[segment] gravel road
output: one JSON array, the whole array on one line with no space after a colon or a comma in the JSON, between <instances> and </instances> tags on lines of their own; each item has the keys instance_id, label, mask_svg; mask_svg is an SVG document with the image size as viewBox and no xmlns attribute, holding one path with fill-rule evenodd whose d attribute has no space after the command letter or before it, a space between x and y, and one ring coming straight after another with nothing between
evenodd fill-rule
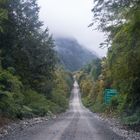
<instances>
[{"instance_id":1,"label":"gravel road","mask_svg":"<svg viewBox=\"0 0 140 140\"><path fill-rule=\"evenodd\" d=\"M107 124L101 120L99 120L95 117L94 113L91 112L82 105L80 96L79 87L76 81L75 80L74 84L71 97L69 110L65 113L61 115L57 118L53 120L49 121L45 123L41 123L37 125L31 126L18 132L15 132L4 138L2 139L5 140L124 140L126 139L119 136L111 130Z\"/></svg>"}]
</instances>

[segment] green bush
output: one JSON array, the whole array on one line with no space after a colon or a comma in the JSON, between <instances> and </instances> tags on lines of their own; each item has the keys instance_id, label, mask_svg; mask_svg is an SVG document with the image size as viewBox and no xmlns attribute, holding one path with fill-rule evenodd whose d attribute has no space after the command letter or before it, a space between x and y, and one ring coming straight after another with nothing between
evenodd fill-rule
<instances>
[{"instance_id":1,"label":"green bush","mask_svg":"<svg viewBox=\"0 0 140 140\"><path fill-rule=\"evenodd\" d=\"M24 95L25 96L24 101L24 105L28 107L29 110L30 108L31 110L31 112L35 115L42 116L47 115L47 113L49 110L49 103L45 96L38 93L34 91L30 90L29 90L25 92ZM28 113L28 111L27 109L27 113Z\"/></svg>"},{"instance_id":2,"label":"green bush","mask_svg":"<svg viewBox=\"0 0 140 140\"><path fill-rule=\"evenodd\" d=\"M1 69L0 74L0 111L2 115L5 115L9 117L17 117L22 107L23 103L24 96L23 95L21 92L22 87L22 83L20 81L17 76L15 76L9 71L4 70L2 71Z\"/></svg>"},{"instance_id":3,"label":"green bush","mask_svg":"<svg viewBox=\"0 0 140 140\"><path fill-rule=\"evenodd\" d=\"M17 118L21 119L27 117L25 118L30 118L36 116L52 115L52 113L59 113L66 110L68 107L68 99L72 85L72 75L69 73L62 71L64 70L59 71L59 69L56 74L55 84L53 89L50 93L50 98L43 93L39 93L30 89L30 88L23 85L18 76L14 75L15 71L14 68L8 68L8 70L1 70L0 73L0 115L1 115L12 118ZM48 85L45 86L48 87Z\"/></svg>"},{"instance_id":4,"label":"green bush","mask_svg":"<svg viewBox=\"0 0 140 140\"><path fill-rule=\"evenodd\" d=\"M92 105L93 107L93 103L90 97L84 97L82 100L83 103L85 107L90 108Z\"/></svg>"},{"instance_id":5,"label":"green bush","mask_svg":"<svg viewBox=\"0 0 140 140\"><path fill-rule=\"evenodd\" d=\"M22 119L23 118L32 118L34 116L33 111L32 109L27 106L23 105L22 109L20 110L18 118Z\"/></svg>"},{"instance_id":6,"label":"green bush","mask_svg":"<svg viewBox=\"0 0 140 140\"><path fill-rule=\"evenodd\" d=\"M105 112L105 111L107 107L106 105L99 102L95 102L95 104L92 100L92 98L88 97L84 97L82 100L82 101L84 105L85 106L91 110L91 111L96 112L101 112L99 113Z\"/></svg>"},{"instance_id":7,"label":"green bush","mask_svg":"<svg viewBox=\"0 0 140 140\"><path fill-rule=\"evenodd\" d=\"M19 80L17 76L15 76L11 73L9 71L3 70L5 71L1 71L0 74L0 90L2 91L17 92L15 93L20 92L22 85L21 81Z\"/></svg>"},{"instance_id":8,"label":"green bush","mask_svg":"<svg viewBox=\"0 0 140 140\"><path fill-rule=\"evenodd\" d=\"M119 101L118 96L114 96L114 98L113 96L109 104L109 108L113 111L116 110L119 104Z\"/></svg>"},{"instance_id":9,"label":"green bush","mask_svg":"<svg viewBox=\"0 0 140 140\"><path fill-rule=\"evenodd\" d=\"M118 101L119 103L117 107L117 112L120 114L122 114L127 107L128 105L126 103L127 93L126 95L122 94L124 95L119 95L118 97Z\"/></svg>"},{"instance_id":10,"label":"green bush","mask_svg":"<svg viewBox=\"0 0 140 140\"><path fill-rule=\"evenodd\" d=\"M70 94L71 90L73 86L73 75L71 73L67 72L65 78L65 80L69 88L69 90L68 97Z\"/></svg>"},{"instance_id":11,"label":"green bush","mask_svg":"<svg viewBox=\"0 0 140 140\"><path fill-rule=\"evenodd\" d=\"M121 119L122 123L126 125L134 125L139 124L140 126L140 112L138 113L134 113L133 115L129 116L123 116Z\"/></svg>"},{"instance_id":12,"label":"green bush","mask_svg":"<svg viewBox=\"0 0 140 140\"><path fill-rule=\"evenodd\" d=\"M105 111L107 107L105 104L102 104L98 102L97 102L91 107L93 108L91 108L93 112L97 112L101 113L105 112Z\"/></svg>"},{"instance_id":13,"label":"green bush","mask_svg":"<svg viewBox=\"0 0 140 140\"><path fill-rule=\"evenodd\" d=\"M58 112L60 112L65 111L68 106L68 100L66 96L63 95L65 95L64 91L57 89L55 90L53 90L52 95L52 100L51 101L58 105L59 109Z\"/></svg>"},{"instance_id":14,"label":"green bush","mask_svg":"<svg viewBox=\"0 0 140 140\"><path fill-rule=\"evenodd\" d=\"M15 117L18 112L19 108L20 108L18 104L17 106L16 104L13 97L13 93L7 92L5 92L3 97L0 98L0 110L1 114L8 116Z\"/></svg>"},{"instance_id":15,"label":"green bush","mask_svg":"<svg viewBox=\"0 0 140 140\"><path fill-rule=\"evenodd\" d=\"M61 110L65 110L61 108L63 107L61 107L57 104L51 101L49 101L49 107L50 111L48 113L49 116L53 114L61 113L63 111Z\"/></svg>"}]
</instances>

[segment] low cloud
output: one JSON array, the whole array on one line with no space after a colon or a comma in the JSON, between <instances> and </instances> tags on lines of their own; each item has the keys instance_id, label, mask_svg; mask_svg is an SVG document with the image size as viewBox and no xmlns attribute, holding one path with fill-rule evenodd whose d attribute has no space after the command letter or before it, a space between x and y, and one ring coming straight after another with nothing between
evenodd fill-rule
<instances>
[{"instance_id":1,"label":"low cloud","mask_svg":"<svg viewBox=\"0 0 140 140\"><path fill-rule=\"evenodd\" d=\"M41 8L40 11L40 19L44 22L45 26L48 26L51 33L55 36L68 37L72 37L77 39L79 43L83 45L87 48L91 50L96 52L99 56L105 56L107 51L107 49L100 49L98 45L104 41L104 34L98 31L92 30L92 28L88 28L88 26L92 21L92 11L91 13L92 6L93 4L91 0L38 0L38 2Z\"/></svg>"}]
</instances>

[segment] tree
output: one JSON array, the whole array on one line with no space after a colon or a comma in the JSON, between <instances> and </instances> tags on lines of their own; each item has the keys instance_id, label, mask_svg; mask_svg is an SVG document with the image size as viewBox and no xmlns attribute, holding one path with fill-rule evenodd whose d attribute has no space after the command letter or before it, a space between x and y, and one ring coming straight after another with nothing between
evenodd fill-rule
<instances>
[{"instance_id":1,"label":"tree","mask_svg":"<svg viewBox=\"0 0 140 140\"><path fill-rule=\"evenodd\" d=\"M96 21L98 24L98 29L103 30L101 31L106 32L107 36L107 38L104 43L101 44L101 47L105 45L105 46L107 45L108 46L112 41L112 40L116 34L120 29L122 26L123 25L128 23L129 22L134 21L132 22L136 24L134 25L138 25L139 24L140 14L139 7L140 9L140 1L138 0L102 0L94 0L95 5L93 9L92 8L93 16L93 24L92 22L91 27Z\"/></svg>"},{"instance_id":2,"label":"tree","mask_svg":"<svg viewBox=\"0 0 140 140\"><path fill-rule=\"evenodd\" d=\"M7 11L4 6L4 4L7 2L4 0L0 0L0 32L4 31L3 30L3 20L7 19Z\"/></svg>"},{"instance_id":3,"label":"tree","mask_svg":"<svg viewBox=\"0 0 140 140\"><path fill-rule=\"evenodd\" d=\"M122 111L125 111L130 115L137 111L140 104L139 88L140 76L140 71L139 73L140 65L140 43L139 39L140 35L140 1L138 0L94 0L95 4L94 8L92 9L94 17L94 22L99 21L99 26L97 27L108 34L106 42L101 45L109 44L109 49L107 57L107 63L109 71L109 73L108 78L111 79L112 83L112 87L115 87L119 91L121 95L126 97L123 106L124 104L124 110Z\"/></svg>"},{"instance_id":4,"label":"tree","mask_svg":"<svg viewBox=\"0 0 140 140\"><path fill-rule=\"evenodd\" d=\"M23 84L34 89L35 89L40 92L46 92L50 91L50 87L48 91L47 91L46 87L49 87L49 84L52 82L55 65L56 61L54 49L53 48L54 46L52 37L49 34L48 29L44 30L43 32L41 28L43 24L39 20L38 16L39 10L39 8L36 2L36 0L27 0L23 1L19 0L8 0L5 4L6 9L8 12L8 19L4 21L4 32L0 34L0 44L2 52L2 66L3 68L14 67L17 74L21 77ZM48 86L45 85L47 84Z\"/></svg>"}]
</instances>

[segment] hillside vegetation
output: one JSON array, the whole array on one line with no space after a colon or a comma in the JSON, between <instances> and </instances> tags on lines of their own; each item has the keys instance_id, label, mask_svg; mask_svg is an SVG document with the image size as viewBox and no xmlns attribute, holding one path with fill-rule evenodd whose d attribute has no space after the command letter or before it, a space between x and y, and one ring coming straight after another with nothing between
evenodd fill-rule
<instances>
[{"instance_id":1,"label":"hillside vegetation","mask_svg":"<svg viewBox=\"0 0 140 140\"><path fill-rule=\"evenodd\" d=\"M96 62L92 63L79 72L77 75L83 95L84 99L84 103L94 111L101 112L107 112L107 114L115 114L119 116L124 124L133 125L140 125L140 0L126 0L124 1L120 0L114 1L110 0L104 1L106 0L95 0L95 5L93 9L94 19L94 23L96 20L99 24L98 29L103 31L107 34L107 38L105 42L101 44L101 47L105 47L108 46L108 52L107 57L100 60ZM104 99L104 90L107 89L113 89L111 88L118 90L118 96L114 97L111 101L109 105L105 104Z\"/></svg>"},{"instance_id":2,"label":"hillside vegetation","mask_svg":"<svg viewBox=\"0 0 140 140\"><path fill-rule=\"evenodd\" d=\"M93 60L97 58L96 54L93 53L88 50L79 44L75 39L67 38L57 38L55 41L56 47L57 48L55 48L58 53L58 58L59 56L60 61L64 67L66 69L73 72L74 71L81 69L82 67L88 63L89 63Z\"/></svg>"},{"instance_id":3,"label":"hillside vegetation","mask_svg":"<svg viewBox=\"0 0 140 140\"><path fill-rule=\"evenodd\" d=\"M43 23L38 19L39 8L37 4L36 0L30 0L26 1L18 0L0 0L0 118L17 118L21 119L25 117L43 116L64 111L68 106L68 100L72 84L72 75L57 66L56 67L57 61L56 53L54 50L54 43L52 38L49 34L48 29L42 30Z\"/></svg>"}]
</instances>

